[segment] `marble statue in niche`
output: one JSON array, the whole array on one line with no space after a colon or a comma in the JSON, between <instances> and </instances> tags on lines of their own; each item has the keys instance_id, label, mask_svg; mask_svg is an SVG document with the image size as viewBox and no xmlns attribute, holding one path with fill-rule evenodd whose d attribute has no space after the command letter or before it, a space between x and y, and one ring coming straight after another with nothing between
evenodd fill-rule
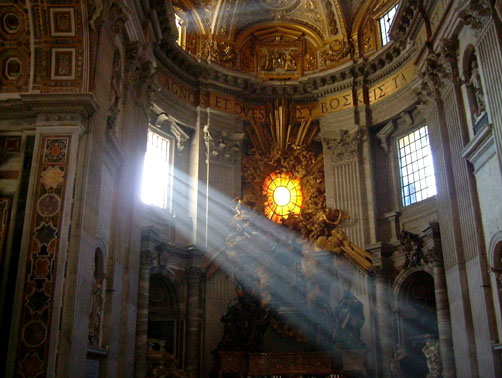
<instances>
[{"instance_id":1,"label":"marble statue in niche","mask_svg":"<svg viewBox=\"0 0 502 378\"><path fill-rule=\"evenodd\" d=\"M104 307L103 287L103 283L104 279L101 277L96 277L94 281L92 292L92 306L90 316L89 330L88 337L88 342L91 346L100 347L101 341L101 327L102 315Z\"/></svg>"},{"instance_id":2,"label":"marble statue in niche","mask_svg":"<svg viewBox=\"0 0 502 378\"><path fill-rule=\"evenodd\" d=\"M484 92L476 56L474 55L472 58L470 68L470 78L468 83L474 95L475 102L473 112L473 119L476 121L484 113L486 108Z\"/></svg>"}]
</instances>

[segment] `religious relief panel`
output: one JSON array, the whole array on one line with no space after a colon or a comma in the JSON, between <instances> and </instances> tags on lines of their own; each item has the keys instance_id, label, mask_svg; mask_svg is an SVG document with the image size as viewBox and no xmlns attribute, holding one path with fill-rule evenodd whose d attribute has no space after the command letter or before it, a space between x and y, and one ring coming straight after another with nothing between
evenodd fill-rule
<instances>
[{"instance_id":1,"label":"religious relief panel","mask_svg":"<svg viewBox=\"0 0 502 378\"><path fill-rule=\"evenodd\" d=\"M320 57L321 65L325 67L330 67L339 64L346 61L350 58L350 54L352 47L346 40L342 39L337 39L331 43L326 47L320 51Z\"/></svg>"},{"instance_id":2,"label":"religious relief panel","mask_svg":"<svg viewBox=\"0 0 502 378\"><path fill-rule=\"evenodd\" d=\"M222 65L233 66L235 62L236 58L236 54L233 46L234 45L224 41L218 41L210 39L207 39L202 41L201 55L202 59L209 61L214 61Z\"/></svg>"},{"instance_id":3,"label":"religious relief panel","mask_svg":"<svg viewBox=\"0 0 502 378\"><path fill-rule=\"evenodd\" d=\"M258 74L267 78L287 78L296 77L301 74L299 63L301 56L301 52L299 47L272 47L264 46L259 48L259 63Z\"/></svg>"}]
</instances>

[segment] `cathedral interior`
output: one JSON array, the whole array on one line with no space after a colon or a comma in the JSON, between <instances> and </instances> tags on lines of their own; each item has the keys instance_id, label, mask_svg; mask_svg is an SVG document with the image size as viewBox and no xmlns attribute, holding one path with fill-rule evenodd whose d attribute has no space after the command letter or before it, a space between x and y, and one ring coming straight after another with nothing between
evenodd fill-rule
<instances>
[{"instance_id":1,"label":"cathedral interior","mask_svg":"<svg viewBox=\"0 0 502 378\"><path fill-rule=\"evenodd\" d=\"M8 378L402 378L502 377L502 202L497 199L502 189L502 0L0 0L0 376Z\"/></svg>"}]
</instances>

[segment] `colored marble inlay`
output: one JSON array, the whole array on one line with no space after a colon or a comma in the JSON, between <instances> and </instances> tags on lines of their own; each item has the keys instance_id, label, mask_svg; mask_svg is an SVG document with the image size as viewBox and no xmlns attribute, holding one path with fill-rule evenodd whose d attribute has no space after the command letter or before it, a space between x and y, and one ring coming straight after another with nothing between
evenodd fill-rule
<instances>
[{"instance_id":1,"label":"colored marble inlay","mask_svg":"<svg viewBox=\"0 0 502 378\"><path fill-rule=\"evenodd\" d=\"M57 258L59 251L62 215L62 206L64 199L69 148L71 138L67 136L45 137L42 141L42 148L39 159L40 163L38 175L39 179L34 194L35 201L33 206L29 247L25 273L25 281L20 322L16 365L18 377L31 378L45 378L47 374L49 337L51 325L50 321L53 308Z\"/></svg>"},{"instance_id":2,"label":"colored marble inlay","mask_svg":"<svg viewBox=\"0 0 502 378\"><path fill-rule=\"evenodd\" d=\"M0 197L0 266L2 266L2 262L5 248L6 241L8 233L8 227L10 219L10 214L12 199L9 197Z\"/></svg>"}]
</instances>

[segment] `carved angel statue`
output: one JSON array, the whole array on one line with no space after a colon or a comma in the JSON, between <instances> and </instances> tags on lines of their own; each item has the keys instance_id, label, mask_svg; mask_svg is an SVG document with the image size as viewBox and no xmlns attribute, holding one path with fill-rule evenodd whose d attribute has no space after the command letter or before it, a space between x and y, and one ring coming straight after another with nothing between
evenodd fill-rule
<instances>
[{"instance_id":1,"label":"carved angel statue","mask_svg":"<svg viewBox=\"0 0 502 378\"><path fill-rule=\"evenodd\" d=\"M441 361L439 347L439 341L428 340L422 350L427 362L427 366L429 371L426 378L440 378L442 369L441 365Z\"/></svg>"}]
</instances>

